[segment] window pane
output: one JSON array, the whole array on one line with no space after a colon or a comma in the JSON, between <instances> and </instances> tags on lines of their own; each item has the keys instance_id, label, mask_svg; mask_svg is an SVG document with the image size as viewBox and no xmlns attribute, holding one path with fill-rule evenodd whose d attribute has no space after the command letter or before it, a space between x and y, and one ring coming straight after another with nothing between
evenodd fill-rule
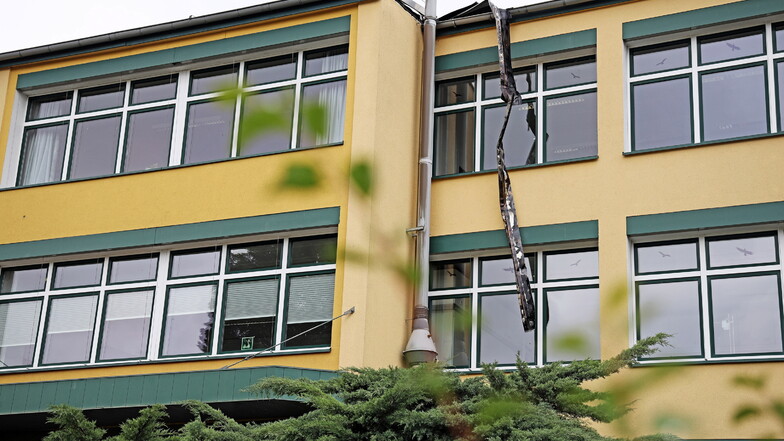
<instances>
[{"instance_id":1,"label":"window pane","mask_svg":"<svg viewBox=\"0 0 784 441\"><path fill-rule=\"evenodd\" d=\"M639 301L639 338L646 338L659 333L666 333L672 335L668 340L668 346L659 346L653 357L671 357L698 356L702 355L700 304L700 289L697 281L679 281L669 283L641 284L638 289Z\"/></svg>"},{"instance_id":2,"label":"window pane","mask_svg":"<svg viewBox=\"0 0 784 441\"><path fill-rule=\"evenodd\" d=\"M463 288L471 286L471 260L430 262L430 289L444 289Z\"/></svg>"},{"instance_id":3,"label":"window pane","mask_svg":"<svg viewBox=\"0 0 784 441\"><path fill-rule=\"evenodd\" d=\"M290 244L290 251L289 264L293 266L325 264L332 264L336 262L337 236L327 236L329 237L305 238L291 239Z\"/></svg>"},{"instance_id":4,"label":"window pane","mask_svg":"<svg viewBox=\"0 0 784 441\"><path fill-rule=\"evenodd\" d=\"M536 72L535 68L528 68L523 70L515 71L514 75L517 91L522 94L530 93L536 91L537 82L536 77ZM497 98L501 96L500 91L500 78L498 74L488 74L483 76L483 95L484 99Z\"/></svg>"},{"instance_id":5,"label":"window pane","mask_svg":"<svg viewBox=\"0 0 784 441\"><path fill-rule=\"evenodd\" d=\"M234 106L229 102L204 102L189 105L188 110L185 146L183 163L188 164L228 158L230 154L232 137L232 130L234 114Z\"/></svg>"},{"instance_id":6,"label":"window pane","mask_svg":"<svg viewBox=\"0 0 784 441\"><path fill-rule=\"evenodd\" d=\"M297 55L293 54L271 59L263 60L247 63L246 84L249 86L277 82L296 78L296 65Z\"/></svg>"},{"instance_id":7,"label":"window pane","mask_svg":"<svg viewBox=\"0 0 784 441\"><path fill-rule=\"evenodd\" d=\"M120 83L112 85L83 90L79 91L79 98L76 112L81 113L119 107L123 107L125 92L125 83Z\"/></svg>"},{"instance_id":8,"label":"window pane","mask_svg":"<svg viewBox=\"0 0 784 441\"><path fill-rule=\"evenodd\" d=\"M287 316L285 336L288 339L332 318L334 287L334 274L320 274L316 275L294 276L289 278L287 301ZM332 324L329 323L291 340L284 345L288 348L302 346L329 346L331 339Z\"/></svg>"},{"instance_id":9,"label":"window pane","mask_svg":"<svg viewBox=\"0 0 784 441\"><path fill-rule=\"evenodd\" d=\"M536 144L537 122L536 102L529 102L513 107L504 137L505 164L510 167L537 163L537 148ZM506 112L506 106L483 108L483 157L482 170L497 169L497 161L496 146Z\"/></svg>"},{"instance_id":10,"label":"window pane","mask_svg":"<svg viewBox=\"0 0 784 441\"><path fill-rule=\"evenodd\" d=\"M475 114L474 110L435 115L435 175L437 176L474 171Z\"/></svg>"},{"instance_id":11,"label":"window pane","mask_svg":"<svg viewBox=\"0 0 784 441\"><path fill-rule=\"evenodd\" d=\"M775 29L774 39L775 41L775 48L776 52L780 52L780 51L784 50L784 27L778 25Z\"/></svg>"},{"instance_id":12,"label":"window pane","mask_svg":"<svg viewBox=\"0 0 784 441\"><path fill-rule=\"evenodd\" d=\"M756 55L760 55L764 53L763 31L760 29L738 33L728 36L711 37L700 39L699 47L700 55L700 62L703 64L742 58Z\"/></svg>"},{"instance_id":13,"label":"window pane","mask_svg":"<svg viewBox=\"0 0 784 441\"><path fill-rule=\"evenodd\" d=\"M38 97L33 97L29 99L28 104L27 120L34 120L67 115L71 113L72 100L73 92L66 92Z\"/></svg>"},{"instance_id":14,"label":"window pane","mask_svg":"<svg viewBox=\"0 0 784 441\"><path fill-rule=\"evenodd\" d=\"M784 63L780 62L776 64L777 100L779 128L779 131L784 131ZM784 31L780 32L784 33Z\"/></svg>"},{"instance_id":15,"label":"window pane","mask_svg":"<svg viewBox=\"0 0 784 441\"><path fill-rule=\"evenodd\" d=\"M471 308L469 298L430 299L430 320L433 340L437 349L439 361L449 366L460 367L468 367L471 359Z\"/></svg>"},{"instance_id":16,"label":"window pane","mask_svg":"<svg viewBox=\"0 0 784 441\"><path fill-rule=\"evenodd\" d=\"M145 80L138 81L134 81L131 86L131 104L138 104L173 99L176 97L177 83L177 75L173 74L168 76Z\"/></svg>"},{"instance_id":17,"label":"window pane","mask_svg":"<svg viewBox=\"0 0 784 441\"><path fill-rule=\"evenodd\" d=\"M513 264L511 257L507 258L501 258L481 259L480 285L485 286L491 285L510 284L516 283ZM535 282L536 274L536 255L526 255L525 257L527 266L530 271L529 278L531 282Z\"/></svg>"},{"instance_id":18,"label":"window pane","mask_svg":"<svg viewBox=\"0 0 784 441\"><path fill-rule=\"evenodd\" d=\"M270 346L274 343L275 322L277 311L279 284L279 279L260 280L237 282L227 284L221 351L261 350Z\"/></svg>"},{"instance_id":19,"label":"window pane","mask_svg":"<svg viewBox=\"0 0 784 441\"><path fill-rule=\"evenodd\" d=\"M57 181L61 179L68 128L68 123L59 125L25 130L22 152L19 185L30 185Z\"/></svg>"},{"instance_id":20,"label":"window pane","mask_svg":"<svg viewBox=\"0 0 784 441\"><path fill-rule=\"evenodd\" d=\"M158 255L152 255L148 256L123 257L110 259L110 268L109 283L120 283L142 281L155 280L157 271L158 259Z\"/></svg>"},{"instance_id":21,"label":"window pane","mask_svg":"<svg viewBox=\"0 0 784 441\"><path fill-rule=\"evenodd\" d=\"M274 268L279 268L281 263L281 242L277 241L230 246L228 249L228 272L238 272Z\"/></svg>"},{"instance_id":22,"label":"window pane","mask_svg":"<svg viewBox=\"0 0 784 441\"><path fill-rule=\"evenodd\" d=\"M550 291L546 292L548 314L548 319L546 323L546 362L567 361L589 358L600 359L599 322L599 288L584 288L577 289Z\"/></svg>"},{"instance_id":23,"label":"window pane","mask_svg":"<svg viewBox=\"0 0 784 441\"><path fill-rule=\"evenodd\" d=\"M701 75L702 95L702 103L704 140L707 141L740 137L764 133L768 130L765 76L765 66L754 66L744 68Z\"/></svg>"},{"instance_id":24,"label":"window pane","mask_svg":"<svg viewBox=\"0 0 784 441\"><path fill-rule=\"evenodd\" d=\"M348 69L348 46L340 46L327 49L309 52L305 54L305 75L308 76L344 70Z\"/></svg>"},{"instance_id":25,"label":"window pane","mask_svg":"<svg viewBox=\"0 0 784 441\"><path fill-rule=\"evenodd\" d=\"M169 163L169 156L174 116L174 108L160 109L129 114L127 123L126 146L124 156L123 168L124 172L156 169L166 167Z\"/></svg>"},{"instance_id":26,"label":"window pane","mask_svg":"<svg viewBox=\"0 0 784 441\"><path fill-rule=\"evenodd\" d=\"M664 47L644 48L632 51L632 75L640 75L689 67L690 63L690 57L689 42L688 41Z\"/></svg>"},{"instance_id":27,"label":"window pane","mask_svg":"<svg viewBox=\"0 0 784 441\"><path fill-rule=\"evenodd\" d=\"M545 281L598 277L598 251L581 251L583 252L559 253L551 253L545 254Z\"/></svg>"},{"instance_id":28,"label":"window pane","mask_svg":"<svg viewBox=\"0 0 784 441\"><path fill-rule=\"evenodd\" d=\"M76 179L114 174L117 155L117 151L121 121L121 116L113 116L106 118L78 121L75 126L70 168L69 179Z\"/></svg>"},{"instance_id":29,"label":"window pane","mask_svg":"<svg viewBox=\"0 0 784 441\"><path fill-rule=\"evenodd\" d=\"M716 355L748 354L778 352L782 352L781 327L781 313L779 305L779 289L780 283L776 275L763 275L759 276L715 279L710 280L711 287L712 325L714 336L714 350Z\"/></svg>"},{"instance_id":30,"label":"window pane","mask_svg":"<svg viewBox=\"0 0 784 441\"><path fill-rule=\"evenodd\" d=\"M546 89L551 89L589 83L596 82L596 62L592 60L590 61L578 61L545 66L545 75Z\"/></svg>"},{"instance_id":31,"label":"window pane","mask_svg":"<svg viewBox=\"0 0 784 441\"><path fill-rule=\"evenodd\" d=\"M195 95L232 89L237 88L238 65L231 65L218 68L212 68L194 72L191 74L190 95Z\"/></svg>"},{"instance_id":32,"label":"window pane","mask_svg":"<svg viewBox=\"0 0 784 441\"><path fill-rule=\"evenodd\" d=\"M239 157L287 150L291 148L291 136L294 112L294 89L289 88L270 92L266 92L245 96L243 100L243 109L239 140L238 153Z\"/></svg>"},{"instance_id":33,"label":"window pane","mask_svg":"<svg viewBox=\"0 0 784 441\"><path fill-rule=\"evenodd\" d=\"M488 295L480 297L481 319L479 350L481 363L515 364L518 354L524 362L533 363L535 359L535 332L524 332L517 293L506 295Z\"/></svg>"},{"instance_id":34,"label":"window pane","mask_svg":"<svg viewBox=\"0 0 784 441\"><path fill-rule=\"evenodd\" d=\"M85 362L89 361L92 344L95 318L98 295L55 298L51 300L48 314L45 341L43 349L42 364Z\"/></svg>"},{"instance_id":35,"label":"window pane","mask_svg":"<svg viewBox=\"0 0 784 441\"><path fill-rule=\"evenodd\" d=\"M221 252L219 246L214 249L202 250L194 250L172 253L171 258L172 260L170 277L185 277L199 275L204 275L217 274L219 270L220 256Z\"/></svg>"},{"instance_id":36,"label":"window pane","mask_svg":"<svg viewBox=\"0 0 784 441\"><path fill-rule=\"evenodd\" d=\"M475 79L473 78L463 78L438 82L436 85L435 100L435 106L437 107L463 103L468 102L475 101L476 97L475 92Z\"/></svg>"},{"instance_id":37,"label":"window pane","mask_svg":"<svg viewBox=\"0 0 784 441\"><path fill-rule=\"evenodd\" d=\"M210 350L212 333L214 321L214 313L217 289L217 285L201 285L196 286L172 287L169 291L162 349L162 356L198 354L208 353Z\"/></svg>"},{"instance_id":38,"label":"window pane","mask_svg":"<svg viewBox=\"0 0 784 441\"><path fill-rule=\"evenodd\" d=\"M5 303L0 304L0 363L3 367L26 366L32 365L33 360L42 304L41 300Z\"/></svg>"},{"instance_id":39,"label":"window pane","mask_svg":"<svg viewBox=\"0 0 784 441\"><path fill-rule=\"evenodd\" d=\"M778 261L776 240L774 235L759 237L751 237L719 240L713 239L708 239L708 264L710 268L730 266L759 264L768 263L775 263Z\"/></svg>"},{"instance_id":40,"label":"window pane","mask_svg":"<svg viewBox=\"0 0 784 441\"><path fill-rule=\"evenodd\" d=\"M302 96L299 147L309 147L339 143L343 141L345 112L346 88L346 79L309 85L303 87ZM321 133L316 133L315 127L321 127Z\"/></svg>"},{"instance_id":41,"label":"window pane","mask_svg":"<svg viewBox=\"0 0 784 441\"><path fill-rule=\"evenodd\" d=\"M106 300L105 313L102 331L99 356L99 360L115 360L120 359L143 358L147 356L148 338L154 293L153 289L148 291L113 293L107 295Z\"/></svg>"},{"instance_id":42,"label":"window pane","mask_svg":"<svg viewBox=\"0 0 784 441\"><path fill-rule=\"evenodd\" d=\"M56 264L54 268L54 277L53 288L63 288L89 286L98 285L101 283L101 279L103 264L103 259L96 259L95 261L63 264Z\"/></svg>"},{"instance_id":43,"label":"window pane","mask_svg":"<svg viewBox=\"0 0 784 441\"><path fill-rule=\"evenodd\" d=\"M45 288L48 269L48 265L40 265L40 266L13 268L4 268L2 271L2 283L0 286L0 292L7 293L42 290Z\"/></svg>"},{"instance_id":44,"label":"window pane","mask_svg":"<svg viewBox=\"0 0 784 441\"><path fill-rule=\"evenodd\" d=\"M546 103L545 161L554 161L597 156L597 123L596 92L547 99Z\"/></svg>"},{"instance_id":45,"label":"window pane","mask_svg":"<svg viewBox=\"0 0 784 441\"><path fill-rule=\"evenodd\" d=\"M672 271L695 270L699 268L697 253L697 244L693 242L691 243L686 243L663 245L639 245L636 247L637 259L637 272L640 274Z\"/></svg>"},{"instance_id":46,"label":"window pane","mask_svg":"<svg viewBox=\"0 0 784 441\"><path fill-rule=\"evenodd\" d=\"M691 121L692 116L690 78L679 78L657 82L633 85L634 150L643 150L662 147L689 144L693 142Z\"/></svg>"}]
</instances>

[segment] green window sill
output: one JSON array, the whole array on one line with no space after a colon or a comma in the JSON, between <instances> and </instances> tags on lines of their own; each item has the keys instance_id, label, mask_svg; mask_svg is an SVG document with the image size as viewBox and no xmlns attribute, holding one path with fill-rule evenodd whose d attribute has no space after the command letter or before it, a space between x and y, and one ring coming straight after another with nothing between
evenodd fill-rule
<instances>
[{"instance_id":1,"label":"green window sill","mask_svg":"<svg viewBox=\"0 0 784 441\"><path fill-rule=\"evenodd\" d=\"M775 133L767 133L763 134L717 140L708 141L699 143L684 144L680 145L655 148L643 150L638 150L626 152L622 152L624 156L634 156L665 151L679 150L710 146L727 143L743 141L776 137L784 135L784 132L777 132Z\"/></svg>"},{"instance_id":2,"label":"green window sill","mask_svg":"<svg viewBox=\"0 0 784 441\"><path fill-rule=\"evenodd\" d=\"M578 162L586 162L598 160L598 156L591 156L587 157L556 161L552 161L544 163L533 164L520 166L508 167L508 170L520 170L567 164ZM497 169L489 169L485 170L436 176L432 177L435 180L478 175L497 173Z\"/></svg>"}]
</instances>

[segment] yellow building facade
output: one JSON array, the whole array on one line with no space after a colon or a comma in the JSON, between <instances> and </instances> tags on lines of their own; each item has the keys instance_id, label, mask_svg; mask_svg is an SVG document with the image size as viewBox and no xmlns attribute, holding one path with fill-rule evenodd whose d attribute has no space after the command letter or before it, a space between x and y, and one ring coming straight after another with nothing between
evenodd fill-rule
<instances>
[{"instance_id":1,"label":"yellow building facade","mask_svg":"<svg viewBox=\"0 0 784 441\"><path fill-rule=\"evenodd\" d=\"M420 14L392 0L333 0L318 2L287 2L73 42L0 55L0 419L24 440L29 426L42 423L47 406L66 401L110 426L143 405L202 399L248 420L277 418L303 411L295 401L259 400L238 390L267 375L325 378L340 367L400 365L411 326L413 289L393 268L414 262L415 242L405 231L416 226L423 50ZM441 17L436 42L429 301L431 329L441 361L460 372L473 373L485 362L513 365L517 354L532 365L614 355L638 339L660 331L672 334L671 346L618 377L619 384L646 380L660 366L679 366L671 375L630 397L639 401L622 426L599 429L609 434L642 434L664 429L690 439L754 439L774 427L732 424L738 404L756 398L731 384L737 375L764 375L779 389L784 355L781 258L784 239L784 185L779 177L784 161L777 136L784 130L780 82L784 73L784 5L768 0L621 1L553 2L512 10L511 53L522 104L514 108L505 146L537 303L537 330L523 334L498 205L494 147L504 108L498 94L497 36L491 16L481 7ZM374 183L369 195L349 182L350 169L371 163ZM272 109L275 127L253 133L254 117ZM327 110L321 129L311 129L308 120L313 102ZM281 186L286 179L309 178L315 169L316 187ZM219 369L260 351L264 352L230 369ZM656 422L686 420L676 428Z\"/></svg>"}]
</instances>

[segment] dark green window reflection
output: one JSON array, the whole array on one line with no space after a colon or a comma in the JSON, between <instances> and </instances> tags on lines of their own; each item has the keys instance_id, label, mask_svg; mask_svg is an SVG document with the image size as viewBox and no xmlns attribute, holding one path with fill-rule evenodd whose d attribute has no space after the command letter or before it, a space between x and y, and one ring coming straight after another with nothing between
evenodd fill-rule
<instances>
[{"instance_id":1,"label":"dark green window reflection","mask_svg":"<svg viewBox=\"0 0 784 441\"><path fill-rule=\"evenodd\" d=\"M430 267L430 289L449 289L470 287L472 278L471 271L471 261L470 259L455 261L441 261L431 262Z\"/></svg>"},{"instance_id":2,"label":"dark green window reflection","mask_svg":"<svg viewBox=\"0 0 784 441\"><path fill-rule=\"evenodd\" d=\"M228 272L238 272L265 269L280 267L280 254L281 242L277 241L270 241L251 244L233 245L228 248Z\"/></svg>"},{"instance_id":3,"label":"dark green window reflection","mask_svg":"<svg viewBox=\"0 0 784 441\"><path fill-rule=\"evenodd\" d=\"M474 170L475 118L475 110L470 110L436 115L435 120L435 159L434 172L435 176L439 176L460 173L470 172Z\"/></svg>"},{"instance_id":4,"label":"dark green window reflection","mask_svg":"<svg viewBox=\"0 0 784 441\"><path fill-rule=\"evenodd\" d=\"M336 262L337 240L337 236L326 236L324 237L291 239L290 243L289 258L289 265L294 266L324 264L331 264Z\"/></svg>"},{"instance_id":5,"label":"dark green window reflection","mask_svg":"<svg viewBox=\"0 0 784 441\"><path fill-rule=\"evenodd\" d=\"M476 100L475 82L475 78L471 77L438 82L436 85L435 100L435 106L437 107L471 102Z\"/></svg>"},{"instance_id":6,"label":"dark green window reflection","mask_svg":"<svg viewBox=\"0 0 784 441\"><path fill-rule=\"evenodd\" d=\"M518 69L514 71L515 84L518 92L524 94L537 91L537 76L535 67L528 67L530 68ZM500 76L497 74L487 74L483 76L483 99L497 98L501 96L500 91Z\"/></svg>"}]
</instances>

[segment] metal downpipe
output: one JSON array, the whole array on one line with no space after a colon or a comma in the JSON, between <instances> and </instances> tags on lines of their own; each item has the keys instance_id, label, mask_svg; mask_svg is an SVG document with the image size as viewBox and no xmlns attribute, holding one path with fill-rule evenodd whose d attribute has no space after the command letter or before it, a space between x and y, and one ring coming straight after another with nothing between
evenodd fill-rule
<instances>
[{"instance_id":1,"label":"metal downpipe","mask_svg":"<svg viewBox=\"0 0 784 441\"><path fill-rule=\"evenodd\" d=\"M420 146L418 170L418 190L416 239L418 280L416 289L412 332L403 355L408 365L412 365L436 361L437 351L431 336L428 321L428 270L430 250L430 220L433 143L434 75L436 24L436 0L426 0L425 15L423 26L423 50L422 101L420 131Z\"/></svg>"}]
</instances>

